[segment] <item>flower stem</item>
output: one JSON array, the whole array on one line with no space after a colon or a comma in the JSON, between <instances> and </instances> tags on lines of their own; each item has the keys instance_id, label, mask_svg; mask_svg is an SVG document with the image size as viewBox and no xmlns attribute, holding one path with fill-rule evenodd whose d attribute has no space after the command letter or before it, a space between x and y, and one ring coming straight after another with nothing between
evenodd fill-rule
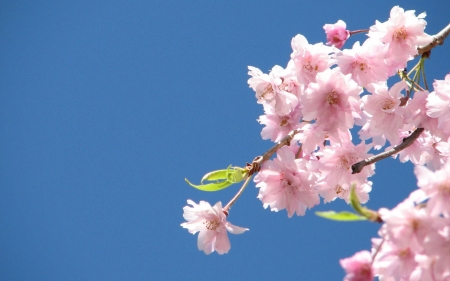
<instances>
[{"instance_id":1,"label":"flower stem","mask_svg":"<svg viewBox=\"0 0 450 281\"><path fill-rule=\"evenodd\" d=\"M249 175L240 189L237 193L227 204L223 209L223 211L228 212L232 205L233 205L243 192L247 186L250 181L251 177L252 178L251 174L250 177Z\"/></svg>"},{"instance_id":2,"label":"flower stem","mask_svg":"<svg viewBox=\"0 0 450 281\"><path fill-rule=\"evenodd\" d=\"M350 36L355 35L353 34L364 33L369 32L369 29L362 29L364 30L360 30L350 31Z\"/></svg>"}]
</instances>

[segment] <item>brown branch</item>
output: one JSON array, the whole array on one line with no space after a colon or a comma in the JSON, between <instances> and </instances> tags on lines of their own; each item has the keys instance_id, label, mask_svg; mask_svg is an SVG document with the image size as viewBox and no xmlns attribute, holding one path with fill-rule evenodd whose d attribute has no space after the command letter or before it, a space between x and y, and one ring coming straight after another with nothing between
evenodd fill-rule
<instances>
[{"instance_id":1,"label":"brown branch","mask_svg":"<svg viewBox=\"0 0 450 281\"><path fill-rule=\"evenodd\" d=\"M432 42L422 47L419 47L418 49L418 53L416 56L422 55L425 53L430 52L432 48L436 47L437 45L441 45L443 44L445 39L450 33L450 25L449 23L446 27L436 34L432 36L433 38Z\"/></svg>"},{"instance_id":2,"label":"brown branch","mask_svg":"<svg viewBox=\"0 0 450 281\"><path fill-rule=\"evenodd\" d=\"M249 170L248 176L250 176L256 172L260 170L262 163L270 159L271 156L280 148L285 145L289 145L291 141L296 134L300 132L300 130L299 129L295 129L288 133L288 135L278 142L261 156L257 156L253 161L251 164L247 163L247 167L245 168Z\"/></svg>"},{"instance_id":3,"label":"brown branch","mask_svg":"<svg viewBox=\"0 0 450 281\"><path fill-rule=\"evenodd\" d=\"M424 130L424 128L417 128L411 135L406 138L404 138L402 143L389 150L376 155L356 163L352 165L352 174L355 174L361 172L361 171L365 166L369 165L386 158L395 154L406 148L412 144L420 135Z\"/></svg>"}]
</instances>

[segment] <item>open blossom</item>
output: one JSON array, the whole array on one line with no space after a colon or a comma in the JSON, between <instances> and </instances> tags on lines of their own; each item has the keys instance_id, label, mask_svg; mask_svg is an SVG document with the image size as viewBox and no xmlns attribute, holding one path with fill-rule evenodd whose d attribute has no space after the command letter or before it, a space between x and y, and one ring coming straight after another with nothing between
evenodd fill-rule
<instances>
[{"instance_id":1,"label":"open blossom","mask_svg":"<svg viewBox=\"0 0 450 281\"><path fill-rule=\"evenodd\" d=\"M427 115L427 110L426 106L427 102L427 99L430 95L428 91L418 91L414 93L413 98L409 101L407 105L407 109L411 112L411 118L416 128L423 128L429 131L433 136L438 137L442 139L446 139L450 136L446 134L438 127L438 118L433 118Z\"/></svg>"},{"instance_id":2,"label":"open blossom","mask_svg":"<svg viewBox=\"0 0 450 281\"><path fill-rule=\"evenodd\" d=\"M411 201L407 199L391 210L383 208L378 211L382 219L385 223L382 227L380 231L385 238L394 242L398 247L403 248L408 247L415 252L420 252L423 248L423 243L426 236L432 231L433 219L425 209L416 207Z\"/></svg>"},{"instance_id":3,"label":"open blossom","mask_svg":"<svg viewBox=\"0 0 450 281\"><path fill-rule=\"evenodd\" d=\"M416 166L414 172L418 180L418 186L429 196L429 200L427 203L427 208L431 213L433 215L438 215L442 213L445 217L450 217L450 161L448 161L441 169L434 172L430 171L429 169L422 166Z\"/></svg>"},{"instance_id":4,"label":"open blossom","mask_svg":"<svg viewBox=\"0 0 450 281\"><path fill-rule=\"evenodd\" d=\"M425 164L428 168L434 171L441 169L444 164L448 161L449 161L450 155L450 143L445 141L438 141L433 138L433 143L430 149L429 156Z\"/></svg>"},{"instance_id":5,"label":"open blossom","mask_svg":"<svg viewBox=\"0 0 450 281\"><path fill-rule=\"evenodd\" d=\"M332 45L339 49L342 48L346 41L350 36L350 32L346 29L346 24L343 20L338 20L338 22L334 24L325 24L323 27L325 31L327 40L327 45Z\"/></svg>"},{"instance_id":6,"label":"open blossom","mask_svg":"<svg viewBox=\"0 0 450 281\"><path fill-rule=\"evenodd\" d=\"M351 257L339 260L342 267L343 267L347 274L343 280L346 281L373 281L374 275L371 263L372 259L371 253L367 251L362 251L357 253L356 253Z\"/></svg>"},{"instance_id":7,"label":"open blossom","mask_svg":"<svg viewBox=\"0 0 450 281\"><path fill-rule=\"evenodd\" d=\"M326 130L330 130L337 127L344 129L348 129L353 127L355 117L360 117L360 99L359 95L363 89L351 79L351 75L343 75L339 68L333 69L329 69L317 74L316 82L309 84L302 97L303 113L303 119L310 121L316 119L316 124Z\"/></svg>"},{"instance_id":8,"label":"open blossom","mask_svg":"<svg viewBox=\"0 0 450 281\"><path fill-rule=\"evenodd\" d=\"M258 122L265 125L261 132L261 136L263 140L269 139L274 142L280 141L284 137L291 131L299 126L302 115L301 114L301 109L298 107L296 108L288 114L281 116L271 112L271 108L264 106L265 110L265 115L259 116Z\"/></svg>"},{"instance_id":9,"label":"open blossom","mask_svg":"<svg viewBox=\"0 0 450 281\"><path fill-rule=\"evenodd\" d=\"M279 115L285 115L291 112L298 104L299 87L293 66L292 62L287 69L284 69L279 65L274 66L269 74L265 74L257 68L250 66L248 67L249 71L248 74L252 76L248 81L249 85L256 93L257 102L266 106L270 106L273 112Z\"/></svg>"},{"instance_id":10,"label":"open blossom","mask_svg":"<svg viewBox=\"0 0 450 281\"><path fill-rule=\"evenodd\" d=\"M305 214L307 208L309 209L321 202L318 194L314 187L314 183L317 177L316 173L317 167L317 163L304 158L296 159L293 151L287 147L283 147L277 151L277 159L266 161L258 174L254 179L256 186L260 188L258 197L263 203L265 208L270 207L272 211L278 211L284 209L288 210L288 216L292 217L295 212L299 216Z\"/></svg>"},{"instance_id":11,"label":"open blossom","mask_svg":"<svg viewBox=\"0 0 450 281\"><path fill-rule=\"evenodd\" d=\"M321 72L327 69L331 66L336 62L334 58L329 54L334 50L332 48L319 43L313 45L309 44L306 38L302 35L298 34L292 39L291 44L293 51L291 55L291 58L294 63L297 74L298 82L302 83L307 85L308 84L315 81L317 73Z\"/></svg>"},{"instance_id":12,"label":"open blossom","mask_svg":"<svg viewBox=\"0 0 450 281\"><path fill-rule=\"evenodd\" d=\"M351 166L356 163L371 156L367 151L372 147L361 143L355 147L351 141L343 144L333 143L323 150L323 155L320 159L320 164L319 168L321 176L316 187L322 197L324 198L325 202L329 202L337 198L341 198L349 202L349 192L352 184L356 185L356 195L361 203L366 203L369 198L368 194L371 190L371 182L366 179L374 174L375 164L366 166L360 173L352 174Z\"/></svg>"},{"instance_id":13,"label":"open blossom","mask_svg":"<svg viewBox=\"0 0 450 281\"><path fill-rule=\"evenodd\" d=\"M373 135L382 135L384 134L391 144L397 143L398 137L398 130L404 128L405 120L409 115L409 110L400 106L401 101L400 100L403 96L400 92L407 87L406 82L401 81L393 85L389 91L386 84L371 84L367 87L368 91L372 93L372 95L367 95L362 98L363 106L364 111L371 115L369 122L370 132Z\"/></svg>"},{"instance_id":14,"label":"open blossom","mask_svg":"<svg viewBox=\"0 0 450 281\"><path fill-rule=\"evenodd\" d=\"M422 13L415 17L415 11L412 10L406 11L398 6L396 6L391 9L389 20L382 23L377 20L375 25L371 27L368 36L375 39L379 40L387 45L386 59L390 62L391 65L395 65L398 69L406 67L406 62L414 57L417 53L417 47L426 45L432 41L432 37L424 32L426 21L422 18L425 18L426 14Z\"/></svg>"},{"instance_id":15,"label":"open blossom","mask_svg":"<svg viewBox=\"0 0 450 281\"><path fill-rule=\"evenodd\" d=\"M385 47L380 41L368 38L361 47L359 41L354 44L352 49L346 49L338 53L336 57L339 66L344 74L352 73L352 79L358 83L359 85L364 87L370 83L375 83L381 81L385 81L388 77L389 70L384 61L384 57L386 52Z\"/></svg>"},{"instance_id":16,"label":"open blossom","mask_svg":"<svg viewBox=\"0 0 450 281\"><path fill-rule=\"evenodd\" d=\"M216 203L212 208L208 202L202 201L197 204L191 200L187 200L188 204L193 207L186 206L183 208L184 212L183 217L188 221L181 224L182 228L187 228L190 233L194 234L199 232L198 239L198 249L205 252L207 255L215 251L220 254L223 254L228 252L230 248L230 243L227 235L227 231L233 234L240 234L249 229L232 225L231 223L226 220L227 215L224 212L222 208L221 202Z\"/></svg>"},{"instance_id":17,"label":"open blossom","mask_svg":"<svg viewBox=\"0 0 450 281\"><path fill-rule=\"evenodd\" d=\"M438 118L438 128L442 129L446 134L450 134L450 74L446 74L445 80L435 80L433 86L435 91L429 94L427 98L426 109L427 107L427 115L433 118Z\"/></svg>"},{"instance_id":18,"label":"open blossom","mask_svg":"<svg viewBox=\"0 0 450 281\"><path fill-rule=\"evenodd\" d=\"M401 247L389 240L384 240L379 238L372 239L374 252L378 251L373 264L374 273L379 277L380 280L410 280L411 273L415 270L418 264L415 260L416 253L407 246Z\"/></svg>"}]
</instances>

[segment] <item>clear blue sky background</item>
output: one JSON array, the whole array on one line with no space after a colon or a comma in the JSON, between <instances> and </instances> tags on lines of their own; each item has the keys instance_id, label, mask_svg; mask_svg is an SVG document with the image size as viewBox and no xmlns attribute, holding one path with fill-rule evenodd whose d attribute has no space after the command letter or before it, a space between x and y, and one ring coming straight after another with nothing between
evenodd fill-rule
<instances>
[{"instance_id":1,"label":"clear blue sky background","mask_svg":"<svg viewBox=\"0 0 450 281\"><path fill-rule=\"evenodd\" d=\"M263 113L247 83L247 65L255 66L267 72L275 64L285 66L291 53L290 40L297 34L304 34L311 43L326 41L322 26L343 19L351 30L367 28L377 20L386 21L393 4L427 13L428 33L433 35L449 22L450 2L446 1L297 1L0 1L0 280L341 280L344 274L337 261L360 250L370 249L370 238L376 236L379 225L367 223L337 223L318 218L309 210L306 216L288 219L285 211L277 213L263 209L253 182L230 212L229 221L251 230L239 236L230 235L232 247L228 254L207 256L196 249L197 238L181 228L183 207L188 199L227 203L239 186L215 193L205 193L191 188L184 183L185 176L196 183L204 173L231 165L242 166L270 147L271 143L260 139L261 126L255 120ZM369 207L394 206L416 187L411 164L399 165L397 160L389 159L377 165ZM442 79L449 72L450 42L434 50L427 66L428 79ZM342 201L323 205L312 210L349 209ZM360 35L356 40L364 41L366 35Z\"/></svg>"}]
</instances>

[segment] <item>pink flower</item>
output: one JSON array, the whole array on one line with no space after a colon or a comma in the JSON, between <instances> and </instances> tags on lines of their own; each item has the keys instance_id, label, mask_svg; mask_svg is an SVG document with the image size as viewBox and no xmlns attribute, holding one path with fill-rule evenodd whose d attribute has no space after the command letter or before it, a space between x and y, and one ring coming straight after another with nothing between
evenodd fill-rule
<instances>
[{"instance_id":1,"label":"pink flower","mask_svg":"<svg viewBox=\"0 0 450 281\"><path fill-rule=\"evenodd\" d=\"M445 139L449 137L442 130L438 128L438 119L427 116L427 110L426 106L427 102L427 99L430 95L428 91L418 91L414 93L413 98L407 103L407 108L412 114L411 118L416 128L423 128L429 131L433 136L438 137L442 139Z\"/></svg>"},{"instance_id":2,"label":"pink flower","mask_svg":"<svg viewBox=\"0 0 450 281\"><path fill-rule=\"evenodd\" d=\"M370 83L375 83L381 81L385 81L388 77L389 70L384 61L384 57L386 52L384 45L380 42L374 39L368 38L361 47L358 41L354 44L352 49L346 49L337 54L336 58L339 66L344 74L352 73L352 79L358 83L359 85L364 87Z\"/></svg>"},{"instance_id":3,"label":"pink flower","mask_svg":"<svg viewBox=\"0 0 450 281\"><path fill-rule=\"evenodd\" d=\"M369 131L372 135L382 135L384 134L391 144L397 143L398 137L398 130L403 128L404 124L406 123L405 119L409 116L409 111L403 107L400 107L400 100L403 96L400 92L407 87L406 82L402 81L392 86L388 91L387 84L371 84L367 86L368 91L372 93L372 95L367 95L362 98L363 106L364 111L371 115Z\"/></svg>"},{"instance_id":4,"label":"pink flower","mask_svg":"<svg viewBox=\"0 0 450 281\"><path fill-rule=\"evenodd\" d=\"M408 246L402 248L391 241L378 238L372 239L373 245L373 251L378 251L373 264L374 273L379 276L380 280L390 280L389 277L393 280L410 280L408 278L418 265L415 259L416 253L411 250Z\"/></svg>"},{"instance_id":5,"label":"pink flower","mask_svg":"<svg viewBox=\"0 0 450 281\"><path fill-rule=\"evenodd\" d=\"M291 58L294 62L297 73L297 78L300 83L307 84L315 81L317 73L321 72L333 65L335 61L330 54L330 53L334 52L332 48L319 43L313 45L309 44L306 38L302 35L298 34L292 39L291 44L293 51L291 55Z\"/></svg>"},{"instance_id":6,"label":"pink flower","mask_svg":"<svg viewBox=\"0 0 450 281\"><path fill-rule=\"evenodd\" d=\"M227 234L227 230L233 234L240 234L249 229L232 225L231 223L226 220L227 216L224 212L222 208L221 202L216 203L212 208L208 202L202 201L198 204L197 204L191 200L187 200L188 204L192 205L192 207L186 206L183 208L184 212L183 217L188 221L181 224L182 228L187 228L190 233L194 234L199 232L198 241L198 249L205 252L205 254L209 254L215 251L220 254L227 253L230 249L230 243Z\"/></svg>"},{"instance_id":7,"label":"pink flower","mask_svg":"<svg viewBox=\"0 0 450 281\"><path fill-rule=\"evenodd\" d=\"M317 74L316 82L309 84L302 97L303 115L303 119L310 121L316 119L316 124L322 127L325 131L332 130L338 127L343 130L352 128L354 124L354 117L360 117L360 99L359 95L363 89L351 79L351 75L343 75L339 68L335 68L326 70Z\"/></svg>"},{"instance_id":8,"label":"pink flower","mask_svg":"<svg viewBox=\"0 0 450 281\"><path fill-rule=\"evenodd\" d=\"M291 131L299 126L301 117L301 111L299 107L294 110L288 114L280 116L271 112L269 107L265 107L265 115L260 116L258 120L260 123L266 125L261 132L261 136L263 140L269 139L275 142L280 141L284 137Z\"/></svg>"},{"instance_id":9,"label":"pink flower","mask_svg":"<svg viewBox=\"0 0 450 281\"><path fill-rule=\"evenodd\" d=\"M326 24L322 27L325 31L327 40L327 45L333 45L337 48L342 48L346 41L350 36L350 32L346 29L346 24L343 20L338 20L338 22L334 24Z\"/></svg>"},{"instance_id":10,"label":"pink flower","mask_svg":"<svg viewBox=\"0 0 450 281\"><path fill-rule=\"evenodd\" d=\"M361 251L356 253L351 257L339 260L341 265L347 273L343 280L346 281L373 281L374 276L371 264L372 258L370 252L366 251Z\"/></svg>"},{"instance_id":11,"label":"pink flower","mask_svg":"<svg viewBox=\"0 0 450 281\"><path fill-rule=\"evenodd\" d=\"M448 142L440 141L442 142L435 141L432 145L430 149L429 157L425 163L428 168L434 171L441 169L444 164L449 160L450 154L450 145Z\"/></svg>"},{"instance_id":12,"label":"pink flower","mask_svg":"<svg viewBox=\"0 0 450 281\"><path fill-rule=\"evenodd\" d=\"M422 13L415 17L415 11L411 10L405 12L402 8L396 6L391 9L389 20L383 23L376 21L376 24L370 28L368 35L371 38L377 39L388 45L387 55L386 59L389 60L391 65L394 65L398 68L402 68L406 66L406 62L417 54L417 47L426 45L432 41L432 37L424 32L426 22L423 18L427 15Z\"/></svg>"},{"instance_id":13,"label":"pink flower","mask_svg":"<svg viewBox=\"0 0 450 281\"><path fill-rule=\"evenodd\" d=\"M254 179L256 186L260 188L258 197L263 203L266 209L269 205L272 211L278 211L284 209L288 210L288 216L292 217L295 212L299 216L305 214L307 208L309 209L321 202L317 192L313 187L316 179L317 162L307 160L303 158L295 159L295 155L293 151L287 147L283 147L277 151L277 159L266 161L263 165L261 170Z\"/></svg>"},{"instance_id":14,"label":"pink flower","mask_svg":"<svg viewBox=\"0 0 450 281\"><path fill-rule=\"evenodd\" d=\"M448 161L440 170L433 172L426 168L422 166L415 166L414 172L418 180L418 186L428 195L430 199L427 203L427 209L435 216L442 214L447 217L450 217L450 161Z\"/></svg>"},{"instance_id":15,"label":"pink flower","mask_svg":"<svg viewBox=\"0 0 450 281\"><path fill-rule=\"evenodd\" d=\"M386 239L388 239L395 243L397 247L402 248L408 247L415 252L419 252L423 250L423 243L426 236L433 231L432 225L433 223L433 219L425 209L416 207L409 198L398 205L392 210L388 210L383 208L378 211L382 219L385 223L382 227L380 231Z\"/></svg>"},{"instance_id":16,"label":"pink flower","mask_svg":"<svg viewBox=\"0 0 450 281\"><path fill-rule=\"evenodd\" d=\"M371 182L366 179L374 174L375 165L373 164L365 167L360 173L352 174L351 166L356 163L371 156L367 151L372 147L361 143L355 147L351 141L341 145L334 143L323 150L323 155L320 159L320 164L319 169L321 173L321 177L316 187L320 194L325 200L325 202L329 202L337 198L341 198L349 202L349 191L353 182L356 186L356 193L361 203L366 203L369 198L368 194L371 190Z\"/></svg>"},{"instance_id":17,"label":"pink flower","mask_svg":"<svg viewBox=\"0 0 450 281\"><path fill-rule=\"evenodd\" d=\"M433 84L435 91L429 94L427 98L426 109L427 107L427 115L433 118L438 118L438 128L442 129L446 134L450 134L450 74L446 74L445 80L436 80Z\"/></svg>"},{"instance_id":18,"label":"pink flower","mask_svg":"<svg viewBox=\"0 0 450 281\"><path fill-rule=\"evenodd\" d=\"M249 85L256 93L257 102L273 109L271 111L279 115L285 115L291 112L298 104L299 86L296 78L293 64L291 63L286 70L279 65L274 66L269 74L265 74L257 68L250 66L248 67L249 71L248 74L252 76L248 81Z\"/></svg>"}]
</instances>

